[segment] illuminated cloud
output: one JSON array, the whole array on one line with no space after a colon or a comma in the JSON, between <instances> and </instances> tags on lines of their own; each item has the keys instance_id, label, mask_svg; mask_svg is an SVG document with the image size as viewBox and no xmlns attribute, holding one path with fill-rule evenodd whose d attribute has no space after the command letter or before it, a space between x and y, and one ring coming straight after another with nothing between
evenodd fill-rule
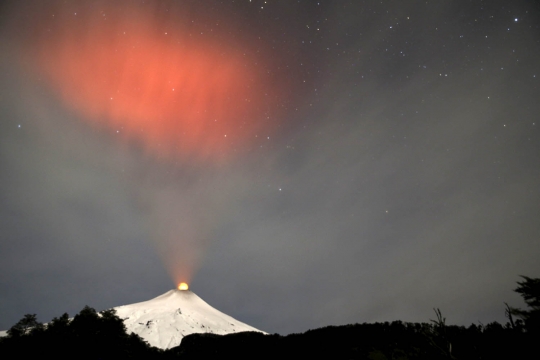
<instances>
[{"instance_id":1,"label":"illuminated cloud","mask_svg":"<svg viewBox=\"0 0 540 360\"><path fill-rule=\"evenodd\" d=\"M261 126L256 113L263 96L263 81L253 65L256 62L232 44L194 33L187 23L167 11L165 16L156 6L145 6L128 2L121 6L117 3L94 2L86 5L79 3L65 5L38 15L39 28L49 30L41 32L29 50L31 66L44 76L66 106L94 124L118 137L141 146L148 152L161 159L189 161L226 161L233 152L250 145ZM178 12L189 12L188 8L180 8Z\"/></svg>"}]
</instances>

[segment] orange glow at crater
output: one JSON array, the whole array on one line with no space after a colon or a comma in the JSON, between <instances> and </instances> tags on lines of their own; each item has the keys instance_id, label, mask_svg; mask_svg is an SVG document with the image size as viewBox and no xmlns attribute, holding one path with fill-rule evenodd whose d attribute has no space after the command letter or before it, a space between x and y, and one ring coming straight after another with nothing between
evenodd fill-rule
<instances>
[{"instance_id":1,"label":"orange glow at crater","mask_svg":"<svg viewBox=\"0 0 540 360\"><path fill-rule=\"evenodd\" d=\"M188 290L189 288L188 284L184 282L183 282L179 284L178 289L181 290Z\"/></svg>"},{"instance_id":2,"label":"orange glow at crater","mask_svg":"<svg viewBox=\"0 0 540 360\"><path fill-rule=\"evenodd\" d=\"M254 65L255 61L231 44L195 33L186 19L167 18L127 1L122 7L104 1L100 6L74 7L63 5L40 27L48 29L38 40L36 58L38 69L66 105L84 118L113 136L143 147L146 151L159 158L189 160L222 160L252 141L260 128L257 124L257 113L265 93Z\"/></svg>"}]
</instances>

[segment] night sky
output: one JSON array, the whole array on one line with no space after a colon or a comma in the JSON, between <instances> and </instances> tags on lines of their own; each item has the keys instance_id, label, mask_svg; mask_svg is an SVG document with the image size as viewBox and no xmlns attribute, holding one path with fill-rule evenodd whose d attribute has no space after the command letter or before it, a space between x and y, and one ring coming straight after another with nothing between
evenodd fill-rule
<instances>
[{"instance_id":1,"label":"night sky","mask_svg":"<svg viewBox=\"0 0 540 360\"><path fill-rule=\"evenodd\" d=\"M504 322L504 302L521 307L525 306L514 290L520 275L540 278L540 2L530 1L431 0L401 1L149 0L145 1L10 1L0 4L0 329L7 329L29 312L45 322L67 311L72 316L88 304L98 310L152 299L184 281L210 305L263 331L284 334L330 325L395 320L428 322L437 307L451 324Z\"/></svg>"}]
</instances>

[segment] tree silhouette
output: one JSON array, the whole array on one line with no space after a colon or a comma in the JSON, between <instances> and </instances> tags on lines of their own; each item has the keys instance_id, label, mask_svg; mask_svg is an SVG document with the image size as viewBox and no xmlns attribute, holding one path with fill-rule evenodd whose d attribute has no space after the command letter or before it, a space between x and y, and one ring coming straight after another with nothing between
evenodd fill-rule
<instances>
[{"instance_id":1,"label":"tree silhouette","mask_svg":"<svg viewBox=\"0 0 540 360\"><path fill-rule=\"evenodd\" d=\"M523 319L527 332L536 334L540 332L540 278L530 278L526 276L520 276L525 280L517 282L519 286L514 290L522 296L529 309L530 310L524 310L516 308L511 308L511 313Z\"/></svg>"},{"instance_id":2,"label":"tree silhouette","mask_svg":"<svg viewBox=\"0 0 540 360\"><path fill-rule=\"evenodd\" d=\"M27 314L8 330L7 334L12 337L17 337L29 334L33 328L40 328L40 329L44 326L36 320L36 314Z\"/></svg>"},{"instance_id":3,"label":"tree silhouette","mask_svg":"<svg viewBox=\"0 0 540 360\"><path fill-rule=\"evenodd\" d=\"M66 312L59 318L55 317L47 324L47 328L46 329L49 334L57 335L65 335L68 333L70 319L69 321L69 316Z\"/></svg>"}]
</instances>

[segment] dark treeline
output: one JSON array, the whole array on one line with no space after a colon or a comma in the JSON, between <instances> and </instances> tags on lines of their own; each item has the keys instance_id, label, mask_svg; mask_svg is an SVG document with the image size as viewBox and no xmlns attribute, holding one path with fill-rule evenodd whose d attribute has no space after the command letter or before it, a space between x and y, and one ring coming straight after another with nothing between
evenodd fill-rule
<instances>
[{"instance_id":1,"label":"dark treeline","mask_svg":"<svg viewBox=\"0 0 540 360\"><path fill-rule=\"evenodd\" d=\"M45 325L38 323L35 315L26 315L8 331L8 336L0 339L0 358L47 356L54 358L76 358L117 359L121 358L190 359L213 358L217 356L240 358L258 358L267 357L292 358L323 357L336 359L454 359L525 358L535 353L540 334L540 279L523 278L516 291L521 294L528 307L527 311L506 306L507 323L503 325L496 322L485 325L449 326L439 310L435 309L436 319L428 323L407 323L399 321L381 323L332 326L284 336L248 332L225 335L203 334L194 334L186 336L179 347L166 350L161 350L150 346L137 335L127 333L122 320L116 316L114 309L97 313L94 309L86 307L70 321L67 313Z\"/></svg>"},{"instance_id":2,"label":"dark treeline","mask_svg":"<svg viewBox=\"0 0 540 360\"><path fill-rule=\"evenodd\" d=\"M221 336L206 334L194 334L186 336L178 348L169 350L182 359L215 358L222 357L260 358L264 356L272 358L313 358L346 359L463 359L527 358L537 341L525 333L494 323L484 326L471 325L471 327L445 326L445 334L440 334L431 324L405 323L397 321L390 323L360 324L341 326L332 326L308 331L302 334L292 334L287 336L265 335L258 333L240 333Z\"/></svg>"},{"instance_id":3,"label":"dark treeline","mask_svg":"<svg viewBox=\"0 0 540 360\"><path fill-rule=\"evenodd\" d=\"M16 358L30 358L46 356L52 358L93 358L97 359L140 358L151 358L159 354L161 350L151 347L135 334L127 334L124 323L116 314L115 310L106 310L98 313L92 308L86 306L70 321L68 314L63 314L60 318L55 318L46 325L41 324L36 321L36 315L27 314L16 324L8 330L8 336L0 339L0 358L5 359Z\"/></svg>"}]
</instances>

